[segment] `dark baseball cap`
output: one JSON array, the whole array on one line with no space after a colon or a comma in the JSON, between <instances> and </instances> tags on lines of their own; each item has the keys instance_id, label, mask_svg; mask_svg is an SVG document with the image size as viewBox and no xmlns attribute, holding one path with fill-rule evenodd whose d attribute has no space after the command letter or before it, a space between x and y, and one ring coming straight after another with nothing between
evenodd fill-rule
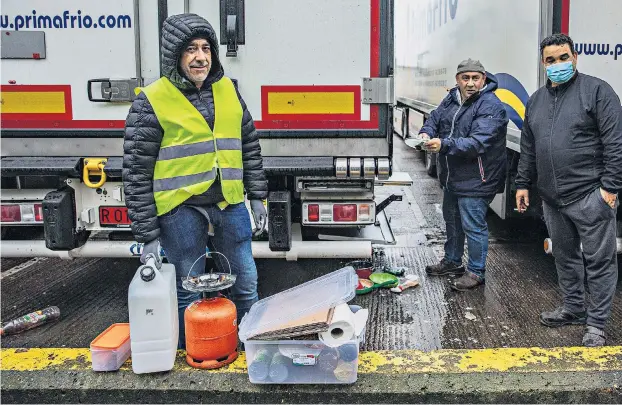
<instances>
[{"instance_id":1,"label":"dark baseball cap","mask_svg":"<svg viewBox=\"0 0 622 405\"><path fill-rule=\"evenodd\" d=\"M486 72L484 67L479 60L473 60L469 58L469 59L462 61L458 66L456 74L467 72L479 72L485 74Z\"/></svg>"}]
</instances>

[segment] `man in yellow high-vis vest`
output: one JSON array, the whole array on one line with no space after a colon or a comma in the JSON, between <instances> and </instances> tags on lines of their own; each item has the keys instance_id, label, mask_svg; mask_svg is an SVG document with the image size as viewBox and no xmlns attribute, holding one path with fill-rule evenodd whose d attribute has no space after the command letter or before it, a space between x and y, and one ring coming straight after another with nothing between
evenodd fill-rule
<instances>
[{"instance_id":1,"label":"man in yellow high-vis vest","mask_svg":"<svg viewBox=\"0 0 622 405\"><path fill-rule=\"evenodd\" d=\"M159 262L160 242L168 260L176 267L180 329L179 348L185 348L184 309L200 296L183 289L180 278L204 273L206 247L225 256L213 255L220 271L229 272L229 266L237 278L230 295L238 309L238 322L257 299L257 272L251 249L252 229L248 212L244 203L246 197L250 202L256 229L263 230L267 214L263 202L267 197L268 190L257 133L251 116L233 81L226 76L218 57L219 42L214 30L206 20L194 14L169 16L163 24L161 56L162 78L139 90L126 121L123 167L123 178L126 204L135 240L144 243L141 262L151 255Z\"/></svg>"}]
</instances>

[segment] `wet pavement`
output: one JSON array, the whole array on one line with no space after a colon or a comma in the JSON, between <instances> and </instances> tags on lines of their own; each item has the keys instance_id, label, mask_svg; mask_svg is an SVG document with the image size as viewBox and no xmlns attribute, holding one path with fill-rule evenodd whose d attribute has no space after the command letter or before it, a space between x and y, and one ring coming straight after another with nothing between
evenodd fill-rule
<instances>
[{"instance_id":1,"label":"wet pavement","mask_svg":"<svg viewBox=\"0 0 622 405\"><path fill-rule=\"evenodd\" d=\"M538 324L538 313L555 307L559 301L553 257L543 254L542 241L546 234L543 224L536 220L501 221L493 212L489 214L491 240L486 286L467 293L458 293L448 288L446 277L433 279L425 277L424 267L441 258L444 227L440 210L441 192L436 179L427 176L421 157L395 137L396 170L408 172L414 181L413 187L385 187L377 190L380 195L403 192L404 201L394 203L387 208L399 245L386 249L388 259L395 265L409 267L409 273L418 275L422 285L397 295L385 289L355 298L352 302L371 309L364 350L418 349L422 350L517 347L551 347L580 345L583 331L581 327L547 328ZM2 259L1 301L3 321L46 306L57 305L61 310L62 320L15 336L2 337L1 347L87 347L93 338L113 322L127 322L127 288L139 262L133 259L79 259L72 261L49 259ZM268 296L341 267L346 262L335 260L302 260L295 262L280 260L257 260L260 296ZM608 345L622 345L622 279L618 285L612 318L607 328Z\"/></svg>"}]
</instances>

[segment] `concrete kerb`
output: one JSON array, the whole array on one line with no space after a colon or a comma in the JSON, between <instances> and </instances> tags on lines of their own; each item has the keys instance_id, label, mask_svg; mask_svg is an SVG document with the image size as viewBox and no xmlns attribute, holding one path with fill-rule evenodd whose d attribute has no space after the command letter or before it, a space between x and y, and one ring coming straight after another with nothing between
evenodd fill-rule
<instances>
[{"instance_id":1,"label":"concrete kerb","mask_svg":"<svg viewBox=\"0 0 622 405\"><path fill-rule=\"evenodd\" d=\"M198 370L188 366L181 351L172 372L135 376L129 360L118 372L98 373L91 371L89 349L38 348L34 349L3 349L1 353L2 401L6 403L29 402L49 403L92 402L210 402L231 403L288 402L292 403L335 402L365 403L432 402L579 402L620 403L622 399L622 345L599 348L525 348L419 351L414 350L362 352L360 356L358 381L352 385L253 385L248 380L244 355L227 367L212 371Z\"/></svg>"}]
</instances>

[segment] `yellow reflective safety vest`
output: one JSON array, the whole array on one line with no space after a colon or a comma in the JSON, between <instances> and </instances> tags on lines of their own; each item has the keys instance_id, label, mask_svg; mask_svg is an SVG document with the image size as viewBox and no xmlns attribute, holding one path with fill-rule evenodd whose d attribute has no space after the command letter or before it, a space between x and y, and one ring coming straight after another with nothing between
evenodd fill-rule
<instances>
[{"instance_id":1,"label":"yellow reflective safety vest","mask_svg":"<svg viewBox=\"0 0 622 405\"><path fill-rule=\"evenodd\" d=\"M158 216L165 214L181 204L192 196L205 193L211 186L219 173L223 196L227 200L218 205L222 208L228 204L235 204L244 202L243 170L241 128L243 110L231 79L224 77L212 85L215 108L214 128L213 132L204 117L181 92L167 78L163 77L143 88L137 89L136 93L144 92L153 108L164 133L154 171L153 190Z\"/></svg>"}]
</instances>

